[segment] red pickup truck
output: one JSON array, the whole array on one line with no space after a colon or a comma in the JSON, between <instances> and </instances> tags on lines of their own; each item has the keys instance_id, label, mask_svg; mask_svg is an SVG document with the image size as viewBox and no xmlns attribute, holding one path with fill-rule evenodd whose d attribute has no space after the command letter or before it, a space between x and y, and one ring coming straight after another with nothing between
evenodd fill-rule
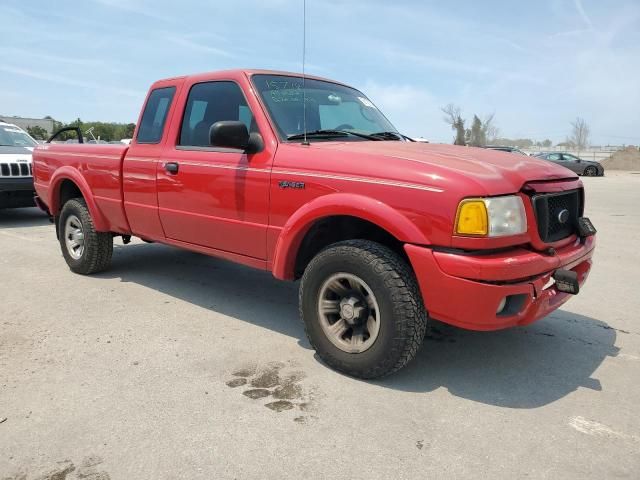
<instances>
[{"instance_id":1,"label":"red pickup truck","mask_svg":"<svg viewBox=\"0 0 640 480\"><path fill-rule=\"evenodd\" d=\"M595 241L595 228L583 215L584 195L582 183L572 171L545 161L491 150L414 142L399 133L363 93L339 82L283 72L236 70L165 79L151 85L131 145L46 144L36 147L33 157L37 203L52 217L65 260L72 271L86 275L108 268L115 236L164 243L271 271L278 280L300 280L300 312L311 344L329 366L357 377L374 378L399 370L415 355L423 340L428 317L472 330L492 330L528 324L555 310L580 288L589 273Z\"/></svg>"}]
</instances>

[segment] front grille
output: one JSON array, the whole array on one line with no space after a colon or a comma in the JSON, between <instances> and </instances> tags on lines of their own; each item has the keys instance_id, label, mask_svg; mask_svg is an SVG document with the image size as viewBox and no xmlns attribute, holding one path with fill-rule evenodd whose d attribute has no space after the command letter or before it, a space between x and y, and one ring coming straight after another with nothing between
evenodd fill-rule
<instances>
[{"instance_id":1,"label":"front grille","mask_svg":"<svg viewBox=\"0 0 640 480\"><path fill-rule=\"evenodd\" d=\"M32 165L28 163L24 162L25 163L0 163L0 177L28 177L32 176Z\"/></svg>"},{"instance_id":2,"label":"front grille","mask_svg":"<svg viewBox=\"0 0 640 480\"><path fill-rule=\"evenodd\" d=\"M558 193L542 194L533 196L532 201L537 220L539 236L543 242L549 243L561 240L575 233L577 229L578 218L582 215L582 190L573 190ZM567 217L562 221L562 216ZM563 214L565 210L568 212Z\"/></svg>"}]
</instances>

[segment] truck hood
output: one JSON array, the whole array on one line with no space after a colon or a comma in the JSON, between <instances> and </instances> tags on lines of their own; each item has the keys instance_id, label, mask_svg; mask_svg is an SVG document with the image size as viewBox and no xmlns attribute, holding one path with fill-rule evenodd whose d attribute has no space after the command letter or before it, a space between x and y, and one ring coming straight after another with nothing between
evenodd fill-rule
<instances>
[{"instance_id":1,"label":"truck hood","mask_svg":"<svg viewBox=\"0 0 640 480\"><path fill-rule=\"evenodd\" d=\"M352 141L354 142L314 142L312 146L321 150L340 152L356 156L365 156L366 167L362 169L376 176L431 186L446 189L464 184L475 183L474 191L468 193L475 195L497 195L519 192L526 182L577 178L576 174L566 168L544 160L512 153L480 148L413 142L383 141L369 142Z\"/></svg>"}]
</instances>

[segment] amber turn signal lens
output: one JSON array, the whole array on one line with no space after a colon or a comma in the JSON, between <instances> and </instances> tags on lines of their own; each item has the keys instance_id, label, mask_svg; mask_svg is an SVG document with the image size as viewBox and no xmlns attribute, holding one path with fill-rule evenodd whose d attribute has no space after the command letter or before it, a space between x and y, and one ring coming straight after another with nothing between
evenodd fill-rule
<instances>
[{"instance_id":1,"label":"amber turn signal lens","mask_svg":"<svg viewBox=\"0 0 640 480\"><path fill-rule=\"evenodd\" d=\"M488 234L488 218L487 209L484 200L480 199L468 199L463 201L459 204L456 219L456 234L464 235L485 236Z\"/></svg>"}]
</instances>

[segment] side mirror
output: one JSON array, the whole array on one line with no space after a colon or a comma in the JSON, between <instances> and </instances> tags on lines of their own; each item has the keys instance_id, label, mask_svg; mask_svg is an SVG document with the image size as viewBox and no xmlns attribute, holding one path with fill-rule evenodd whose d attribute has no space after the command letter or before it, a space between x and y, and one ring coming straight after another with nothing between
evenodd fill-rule
<instances>
[{"instance_id":1,"label":"side mirror","mask_svg":"<svg viewBox=\"0 0 640 480\"><path fill-rule=\"evenodd\" d=\"M209 134L209 141L211 146L218 147L239 149L249 153L255 153L261 151L264 147L264 143L259 133L249 133L245 124L239 121L220 121L215 123L210 127Z\"/></svg>"},{"instance_id":2,"label":"side mirror","mask_svg":"<svg viewBox=\"0 0 640 480\"><path fill-rule=\"evenodd\" d=\"M215 123L210 127L209 134L210 145L216 147L236 148L237 149L246 150L249 144L249 134L246 126L243 122L237 121L220 121Z\"/></svg>"}]
</instances>

